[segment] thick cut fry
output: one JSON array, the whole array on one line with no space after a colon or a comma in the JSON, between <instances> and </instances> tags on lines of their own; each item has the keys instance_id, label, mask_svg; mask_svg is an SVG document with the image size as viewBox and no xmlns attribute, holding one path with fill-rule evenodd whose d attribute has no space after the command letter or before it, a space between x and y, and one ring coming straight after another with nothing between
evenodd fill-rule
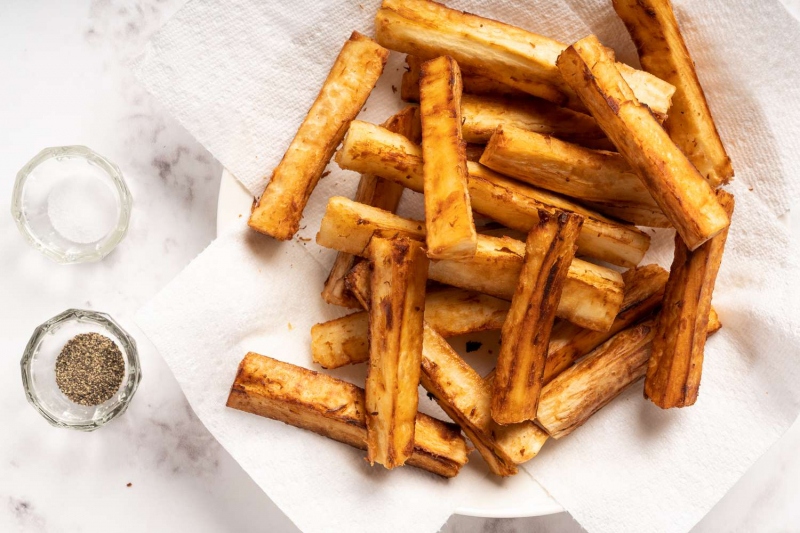
<instances>
[{"instance_id":1,"label":"thick cut fry","mask_svg":"<svg viewBox=\"0 0 800 533\"><path fill-rule=\"evenodd\" d=\"M551 333L543 379L545 385L583 356L619 332L651 314L660 306L668 274L663 268L653 264L629 270L623 276L625 286L622 306L610 329L604 332L588 330L565 321L557 322Z\"/></svg>"},{"instance_id":2,"label":"thick cut fry","mask_svg":"<svg viewBox=\"0 0 800 533\"><path fill-rule=\"evenodd\" d=\"M577 212L585 217L584 227L578 240L579 253L621 266L634 266L639 263L649 247L650 238L646 233L632 226L616 222L560 196L522 184L493 172L478 163L468 162L468 186L472 207L475 211L490 217L510 228L526 232L537 223L539 209L557 209ZM423 190L422 156L420 148L401 136L366 122L354 121L336 157L337 162L341 168L361 172L369 172L400 184L418 192Z\"/></svg>"},{"instance_id":3,"label":"thick cut fry","mask_svg":"<svg viewBox=\"0 0 800 533\"><path fill-rule=\"evenodd\" d=\"M492 79L466 71L462 68L462 82L464 93L479 95L510 97L528 97L527 93L514 88ZM402 76L400 93L402 101L419 102L419 90L420 68L424 61L413 55L406 55L406 61L407 67Z\"/></svg>"},{"instance_id":4,"label":"thick cut fry","mask_svg":"<svg viewBox=\"0 0 800 533\"><path fill-rule=\"evenodd\" d=\"M367 255L372 264L369 331L370 335L370 354L366 384L367 430L368 460L372 463L377 462L389 469L403 465L413 452L415 418L417 413L420 360L422 353L422 332L428 261L421 243L407 237L387 239L376 236L370 242Z\"/></svg>"},{"instance_id":5,"label":"thick cut fry","mask_svg":"<svg viewBox=\"0 0 800 533\"><path fill-rule=\"evenodd\" d=\"M730 222L709 185L654 118L648 108L640 104L595 36L590 36L577 42L562 53L557 63L565 79L579 95L608 136L638 175L664 213L691 250L725 229Z\"/></svg>"},{"instance_id":6,"label":"thick cut fry","mask_svg":"<svg viewBox=\"0 0 800 533\"><path fill-rule=\"evenodd\" d=\"M583 424L595 413L635 382L645 375L655 330L652 320L621 331L576 364L559 375L543 388L537 413L537 421L552 437L558 439L567 435ZM705 334L710 335L722 328L715 313L711 314Z\"/></svg>"},{"instance_id":7,"label":"thick cut fry","mask_svg":"<svg viewBox=\"0 0 800 533\"><path fill-rule=\"evenodd\" d=\"M399 185L370 174L362 174L360 179L355 197L355 201L380 208L390 212L395 212L404 189ZM345 307L360 308L359 302L346 290L344 279L346 275L355 264L356 257L350 254L338 253L322 291L322 298L328 303ZM382 126L388 130L401 135L415 142L420 142L420 130L418 108L414 106L408 106L388 119Z\"/></svg>"},{"instance_id":8,"label":"thick cut fry","mask_svg":"<svg viewBox=\"0 0 800 533\"><path fill-rule=\"evenodd\" d=\"M447 8L441 4L424 0L384 0L375 20L376 36L379 43L388 48L427 59L448 55L454 58L463 69L468 69L470 73L490 78L527 93L561 105L580 106L580 102L560 76L556 67L557 58L567 45L503 23ZM667 114L674 87L650 74L621 65L624 75L642 101L658 113Z\"/></svg>"},{"instance_id":9,"label":"thick cut fry","mask_svg":"<svg viewBox=\"0 0 800 533\"><path fill-rule=\"evenodd\" d=\"M730 160L718 133L691 57L681 34L669 0L613 0L614 8L625 24L637 48L642 66L645 70L672 84L676 88L668 120L664 123L666 129L672 139L710 184L713 188L726 183L735 175Z\"/></svg>"},{"instance_id":10,"label":"thick cut fry","mask_svg":"<svg viewBox=\"0 0 800 533\"><path fill-rule=\"evenodd\" d=\"M598 210L635 224L658 227L668 227L670 223L637 175L619 153L586 148L545 135L508 125L501 125L494 132L480 159L481 164L496 171L533 185L591 203Z\"/></svg>"},{"instance_id":11,"label":"thick cut fry","mask_svg":"<svg viewBox=\"0 0 800 533\"><path fill-rule=\"evenodd\" d=\"M525 249L524 243L507 237L502 238L479 235L477 255L467 261L436 261L429 266L429 278L450 285L510 300L518 281ZM363 256L368 242L376 231L384 235L400 233L423 241L425 233L423 223L406 219L393 214L340 197L333 197L329 201L317 238L317 243L328 248ZM586 328L604 331L610 328L622 302L623 296L622 276L613 270L576 259L572 262L556 315Z\"/></svg>"},{"instance_id":12,"label":"thick cut fry","mask_svg":"<svg viewBox=\"0 0 800 533\"><path fill-rule=\"evenodd\" d=\"M663 409L690 406L696 402L700 385L707 325L715 281L721 262L727 235L726 229L691 253L677 235L675 241L675 253L660 314L657 323L652 355L647 371L647 378L645 382L645 396ZM732 215L734 207L734 197L720 188L717 195L728 216Z\"/></svg>"},{"instance_id":13,"label":"thick cut fry","mask_svg":"<svg viewBox=\"0 0 800 533\"><path fill-rule=\"evenodd\" d=\"M363 389L335 378L251 352L241 362L227 402L228 407L270 418L311 431L362 450L367 450L366 410ZM468 447L457 426L419 413L416 419L414 450L407 463L445 477L454 477L468 460Z\"/></svg>"},{"instance_id":14,"label":"thick cut fry","mask_svg":"<svg viewBox=\"0 0 800 533\"><path fill-rule=\"evenodd\" d=\"M421 381L424 388L433 395L437 402L449 417L459 424L486 462L493 473L502 476L517 474L517 465L530 459L537 454L545 442L547 437L544 431L531 422L525 422L508 426L500 426L491 419L491 385L457 355L446 341L431 328L426 325L424 335Z\"/></svg>"},{"instance_id":15,"label":"thick cut fry","mask_svg":"<svg viewBox=\"0 0 800 533\"><path fill-rule=\"evenodd\" d=\"M573 213L551 213L542 211L538 225L530 231L526 243L526 252L519 280L501 336L502 341L493 385L491 412L493 420L503 425L531 420L535 418L555 312L566 278L569 267L576 250L575 242L582 223L582 217Z\"/></svg>"},{"instance_id":16,"label":"thick cut fry","mask_svg":"<svg viewBox=\"0 0 800 533\"><path fill-rule=\"evenodd\" d=\"M461 132L461 81L459 67L452 58L445 56L424 63L421 68L420 89L420 112L422 133L425 215L426 220L428 256L434 259L465 259L474 255L476 247L476 233L467 186L466 154Z\"/></svg>"},{"instance_id":17,"label":"thick cut fry","mask_svg":"<svg viewBox=\"0 0 800 533\"><path fill-rule=\"evenodd\" d=\"M469 95L465 94L462 99L463 137L469 143L487 144L499 126L514 127L524 130L552 136L574 143L595 148L613 149L614 147L591 116L558 106L544 100L532 98L507 98Z\"/></svg>"},{"instance_id":18,"label":"thick cut fry","mask_svg":"<svg viewBox=\"0 0 800 533\"><path fill-rule=\"evenodd\" d=\"M290 240L298 230L303 211L325 168L351 122L362 108L384 68L389 52L370 39L355 32L344 45L315 101L297 132L282 160L274 170L269 183L249 219L249 227L282 240Z\"/></svg>"},{"instance_id":19,"label":"thick cut fry","mask_svg":"<svg viewBox=\"0 0 800 533\"><path fill-rule=\"evenodd\" d=\"M426 323L445 338L470 333L501 329L509 307L509 302L480 293L454 288L442 288L426 293L424 314ZM368 312L358 312L313 326L311 330L311 348L313 361L328 369L365 362L369 359L369 343L368 339L369 323ZM369 272L364 272L367 282L369 278Z\"/></svg>"}]
</instances>

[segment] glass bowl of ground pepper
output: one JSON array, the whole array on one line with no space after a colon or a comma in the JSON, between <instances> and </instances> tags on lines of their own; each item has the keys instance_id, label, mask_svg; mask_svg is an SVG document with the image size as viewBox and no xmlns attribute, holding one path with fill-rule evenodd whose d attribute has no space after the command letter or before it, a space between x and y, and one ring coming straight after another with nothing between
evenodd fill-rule
<instances>
[{"instance_id":1,"label":"glass bowl of ground pepper","mask_svg":"<svg viewBox=\"0 0 800 533\"><path fill-rule=\"evenodd\" d=\"M27 399L48 422L55 426L88 431L96 430L123 413L127 408L141 380L141 371L135 341L124 329L107 314L88 310L70 309L40 325L33 333L21 361L22 377Z\"/></svg>"}]
</instances>

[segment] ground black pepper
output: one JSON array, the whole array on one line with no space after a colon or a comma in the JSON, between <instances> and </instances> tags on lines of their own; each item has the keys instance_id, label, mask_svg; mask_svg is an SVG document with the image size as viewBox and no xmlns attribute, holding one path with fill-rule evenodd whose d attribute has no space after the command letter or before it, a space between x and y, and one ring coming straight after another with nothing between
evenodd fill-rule
<instances>
[{"instance_id":1,"label":"ground black pepper","mask_svg":"<svg viewBox=\"0 0 800 533\"><path fill-rule=\"evenodd\" d=\"M56 361L56 383L63 394L73 402L86 406L94 406L105 402L117 392L123 380L125 369L124 358L117 344L106 336L96 333L78 334L66 343Z\"/></svg>"}]
</instances>

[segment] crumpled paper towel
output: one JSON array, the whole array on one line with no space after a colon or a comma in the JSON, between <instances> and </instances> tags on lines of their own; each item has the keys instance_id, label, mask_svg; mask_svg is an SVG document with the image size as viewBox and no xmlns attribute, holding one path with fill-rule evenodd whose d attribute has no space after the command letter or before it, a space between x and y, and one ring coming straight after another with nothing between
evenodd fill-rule
<instances>
[{"instance_id":1,"label":"crumpled paper towel","mask_svg":"<svg viewBox=\"0 0 800 533\"><path fill-rule=\"evenodd\" d=\"M795 175L800 169L799 72L794 62L800 55L800 28L776 0L754 3L743 0L675 1L677 14L735 170L736 211L713 302L725 327L707 345L700 399L693 408L662 411L642 399L638 383L566 439L548 442L540 456L523 466L590 532L688 531L739 477L791 424L800 409L799 323L794 289L800 270L787 227L778 217L798 202ZM487 479L477 453L458 478L446 482L409 467L393 473L365 466L361 453L309 433L223 407L239 360L248 349L310 368L309 326L343 313L323 303L318 294L334 254L312 242L329 195L351 196L358 177L333 165L310 199L297 241L281 244L248 231L242 223L215 242L139 314L137 320L170 365L198 416L285 513L305 531L435 531L464 499L508 489L505 483ZM196 0L186 5L151 41L136 66L139 79L254 195L259 194L302 120L342 43L354 28L369 35L377 2L332 0L325 2ZM484 5L476 0L460 0L451 6L497 18L568 43L594 32L624 60L638 65L627 34L606 0L508 0ZM394 54L360 118L378 123L401 107L391 86L399 87L403 55ZM647 261L670 266L671 231L657 232ZM336 373L357 382L363 379L363 369L351 368ZM414 212L416 195L405 193L403 211Z\"/></svg>"}]
</instances>

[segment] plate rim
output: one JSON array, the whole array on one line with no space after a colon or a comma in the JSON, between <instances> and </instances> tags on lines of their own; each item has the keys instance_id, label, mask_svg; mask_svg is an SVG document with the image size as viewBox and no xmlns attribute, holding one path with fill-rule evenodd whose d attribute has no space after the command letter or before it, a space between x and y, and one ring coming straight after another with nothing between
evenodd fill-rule
<instances>
[{"instance_id":1,"label":"plate rim","mask_svg":"<svg viewBox=\"0 0 800 533\"><path fill-rule=\"evenodd\" d=\"M224 233L228 227L236 221L239 217L232 216L235 211L244 211L237 214L242 217L248 215L252 200L252 194L227 169L223 168L220 183L217 201L216 226L216 233L217 237ZM519 507L499 508L486 508L471 506L457 507L453 514L481 518L524 518L551 515L565 511L551 496L550 501L530 508Z\"/></svg>"}]
</instances>

